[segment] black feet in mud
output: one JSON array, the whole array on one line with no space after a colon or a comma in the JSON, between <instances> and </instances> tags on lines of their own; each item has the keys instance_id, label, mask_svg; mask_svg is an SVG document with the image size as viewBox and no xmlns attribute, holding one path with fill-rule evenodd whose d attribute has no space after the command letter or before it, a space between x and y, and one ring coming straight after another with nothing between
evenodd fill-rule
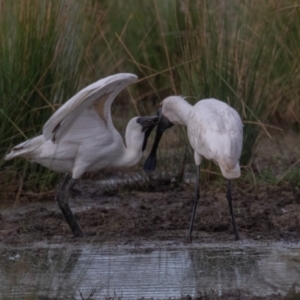
<instances>
[{"instance_id":1,"label":"black feet in mud","mask_svg":"<svg viewBox=\"0 0 300 300\"><path fill-rule=\"evenodd\" d=\"M192 243L192 236L188 234L185 239L185 242L188 243Z\"/></svg>"},{"instance_id":2,"label":"black feet in mud","mask_svg":"<svg viewBox=\"0 0 300 300\"><path fill-rule=\"evenodd\" d=\"M239 234L235 234L235 241L236 241L240 240Z\"/></svg>"},{"instance_id":3,"label":"black feet in mud","mask_svg":"<svg viewBox=\"0 0 300 300\"><path fill-rule=\"evenodd\" d=\"M84 235L82 231L80 230L81 231L74 233L73 231L73 238L80 238L84 237Z\"/></svg>"}]
</instances>

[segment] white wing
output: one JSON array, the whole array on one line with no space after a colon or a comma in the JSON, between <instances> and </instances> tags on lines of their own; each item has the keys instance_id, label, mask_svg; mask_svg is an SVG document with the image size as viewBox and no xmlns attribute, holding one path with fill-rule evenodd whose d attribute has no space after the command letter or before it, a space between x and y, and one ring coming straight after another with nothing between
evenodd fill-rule
<instances>
[{"instance_id":1,"label":"white wing","mask_svg":"<svg viewBox=\"0 0 300 300\"><path fill-rule=\"evenodd\" d=\"M113 75L100 80L88 86L76 94L58 109L50 118L43 127L43 135L46 140L51 140L56 143L70 135L79 139L88 133L92 133L97 127L101 130L108 130L112 127L114 128L112 123L110 109L112 103L118 93L129 84L137 80L137 75L126 73L121 73L119 74ZM71 134L71 132L77 134Z\"/></svg>"}]
</instances>

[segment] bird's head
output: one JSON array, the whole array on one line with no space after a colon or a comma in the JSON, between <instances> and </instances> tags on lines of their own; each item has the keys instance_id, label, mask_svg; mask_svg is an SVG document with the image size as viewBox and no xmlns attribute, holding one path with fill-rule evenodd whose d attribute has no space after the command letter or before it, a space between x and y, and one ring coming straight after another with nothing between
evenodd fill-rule
<instances>
[{"instance_id":1,"label":"bird's head","mask_svg":"<svg viewBox=\"0 0 300 300\"><path fill-rule=\"evenodd\" d=\"M164 118L168 119L169 123L172 123L172 125L185 125L185 123L183 119L183 110L189 110L190 106L190 104L181 96L169 96L162 101L160 105L160 114L163 120Z\"/></svg>"},{"instance_id":2,"label":"bird's head","mask_svg":"<svg viewBox=\"0 0 300 300\"><path fill-rule=\"evenodd\" d=\"M143 152L147 146L147 142L150 135L155 126L158 124L159 120L159 116L138 116L140 117L135 117L129 121L128 126L127 124L126 136L125 136L127 147L134 143L136 145L131 145L135 148L139 147L139 143L141 148Z\"/></svg>"}]
</instances>

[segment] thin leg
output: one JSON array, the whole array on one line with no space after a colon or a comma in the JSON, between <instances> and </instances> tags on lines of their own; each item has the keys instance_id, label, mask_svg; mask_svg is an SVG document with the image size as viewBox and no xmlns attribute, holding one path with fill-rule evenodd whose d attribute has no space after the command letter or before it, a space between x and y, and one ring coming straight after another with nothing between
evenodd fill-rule
<instances>
[{"instance_id":1,"label":"thin leg","mask_svg":"<svg viewBox=\"0 0 300 300\"><path fill-rule=\"evenodd\" d=\"M234 228L235 236L235 240L239 240L240 239L239 236L235 221L235 219L233 211L232 203L231 188L231 180L228 180L227 185L227 192L226 196L228 201L230 213L231 214L232 222Z\"/></svg>"},{"instance_id":2,"label":"thin leg","mask_svg":"<svg viewBox=\"0 0 300 300\"><path fill-rule=\"evenodd\" d=\"M74 237L83 237L83 233L76 220L69 206L68 202L68 198L69 192L75 181L72 177L67 174L63 182L55 199L56 199L57 202L59 207L60 208L63 215L74 235Z\"/></svg>"},{"instance_id":3,"label":"thin leg","mask_svg":"<svg viewBox=\"0 0 300 300\"><path fill-rule=\"evenodd\" d=\"M195 189L195 193L194 204L192 214L189 231L188 234L187 240L190 242L192 242L192 236L193 224L196 211L197 207L198 201L200 197L199 183L200 177L200 166L196 166L196 178Z\"/></svg>"}]
</instances>

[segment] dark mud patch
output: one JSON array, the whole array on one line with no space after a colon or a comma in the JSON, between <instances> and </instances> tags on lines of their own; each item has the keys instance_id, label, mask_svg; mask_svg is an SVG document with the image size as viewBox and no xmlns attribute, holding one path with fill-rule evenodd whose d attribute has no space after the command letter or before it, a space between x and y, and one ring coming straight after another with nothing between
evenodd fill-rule
<instances>
[{"instance_id":1,"label":"dark mud patch","mask_svg":"<svg viewBox=\"0 0 300 300\"><path fill-rule=\"evenodd\" d=\"M85 234L83 239L73 238L69 229L54 201L42 201L13 209L3 210L0 216L0 241L5 244L20 244L39 241L62 242L76 242L130 244L138 245L145 241L158 241L185 242L193 205L193 186L171 184L155 189L155 183L149 191L128 191L124 190L111 192L109 194L89 189L94 184L85 182L84 184L75 186L70 199L70 204L81 227ZM240 188L234 184L233 189L233 202L237 225L242 239L280 241L293 241L298 242L300 238L300 195L299 190L291 187L260 187L255 192L252 186ZM233 230L224 187L220 185L213 186L202 186L201 195L195 219L193 238L193 243L229 241L234 240Z\"/></svg>"}]
</instances>

